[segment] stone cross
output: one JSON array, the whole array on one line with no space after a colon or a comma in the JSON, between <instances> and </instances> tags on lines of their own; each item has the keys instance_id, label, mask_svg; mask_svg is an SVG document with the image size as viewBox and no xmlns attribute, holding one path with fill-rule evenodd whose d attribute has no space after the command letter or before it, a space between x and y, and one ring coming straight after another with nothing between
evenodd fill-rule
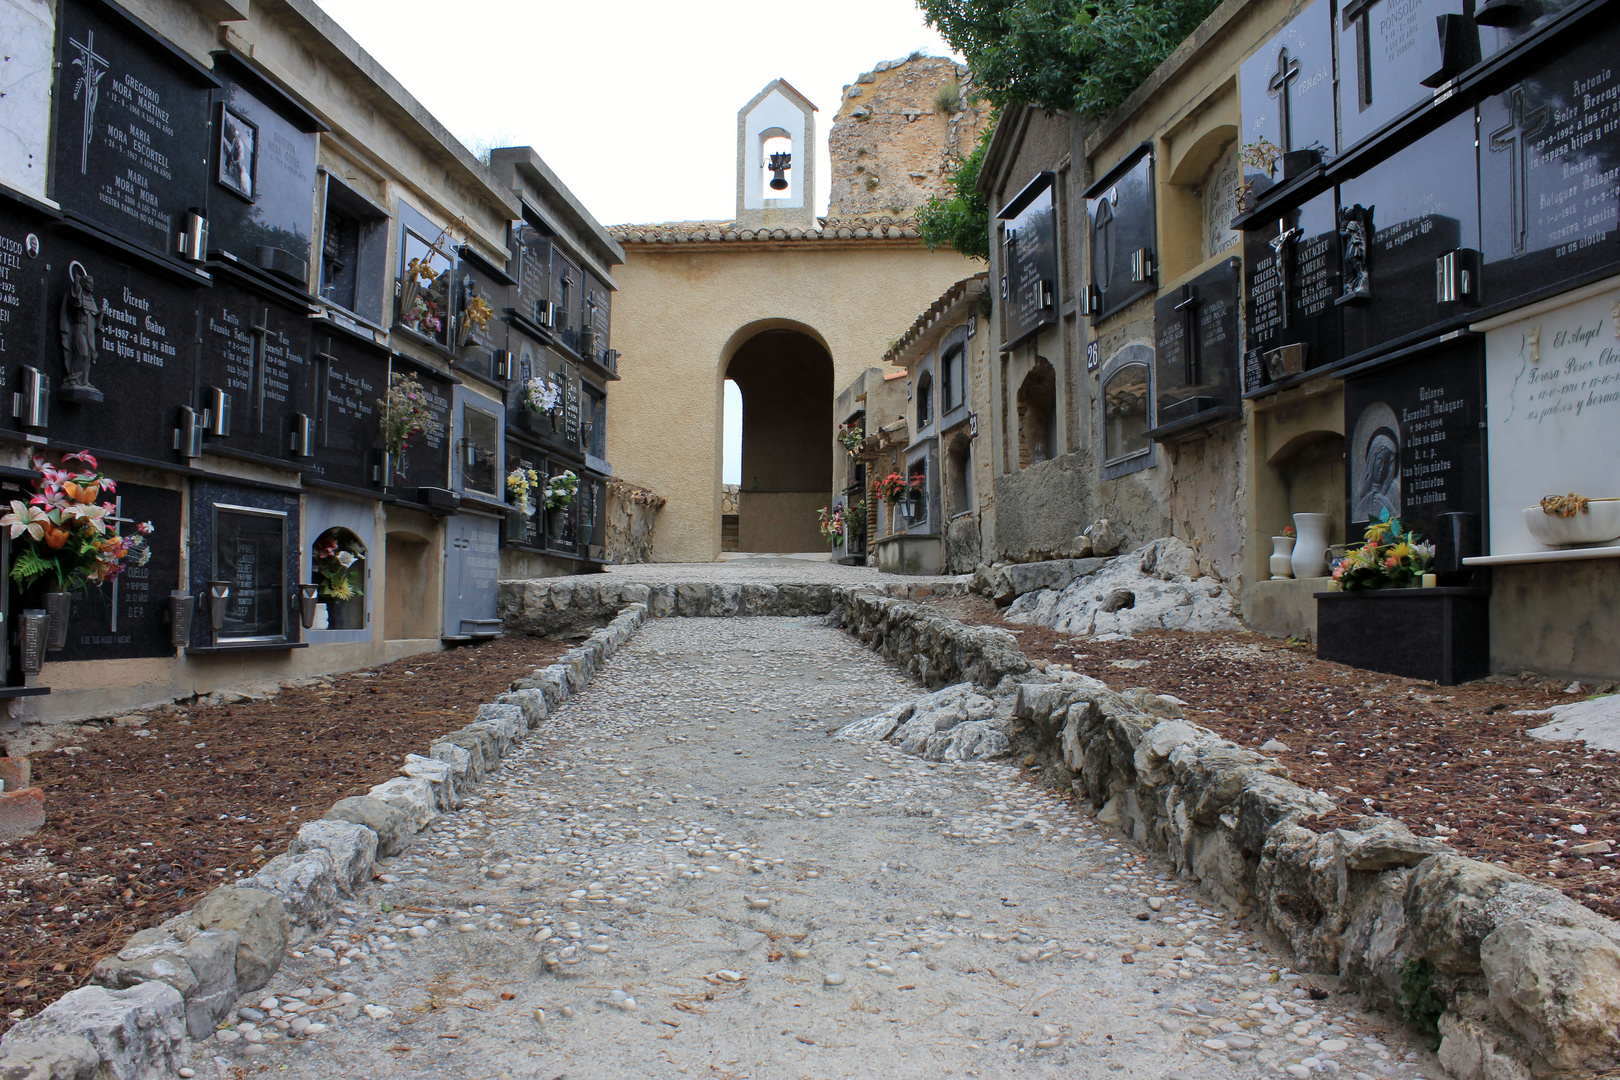
<instances>
[{"instance_id":1,"label":"stone cross","mask_svg":"<svg viewBox=\"0 0 1620 1080\"><path fill-rule=\"evenodd\" d=\"M1291 83L1300 76L1300 61L1290 58L1288 50L1285 46L1278 49L1278 68L1268 83L1268 94L1278 100L1278 110L1280 143L1285 152L1293 149L1291 133Z\"/></svg>"},{"instance_id":2,"label":"stone cross","mask_svg":"<svg viewBox=\"0 0 1620 1080\"><path fill-rule=\"evenodd\" d=\"M1182 297L1172 308L1181 314L1183 326L1182 354L1184 383L1188 386L1196 385L1201 378L1197 318L1197 313L1201 301L1191 283L1181 286Z\"/></svg>"},{"instance_id":3,"label":"stone cross","mask_svg":"<svg viewBox=\"0 0 1620 1080\"><path fill-rule=\"evenodd\" d=\"M1507 153L1509 157L1512 250L1515 255L1524 253L1527 245L1529 212L1528 199L1528 140L1545 128L1549 118L1549 107L1545 104L1530 110L1526 109L1523 86L1513 88L1509 95L1509 115L1507 124L1489 134L1489 150L1494 153Z\"/></svg>"},{"instance_id":4,"label":"stone cross","mask_svg":"<svg viewBox=\"0 0 1620 1080\"><path fill-rule=\"evenodd\" d=\"M109 630L113 633L118 632L121 576L113 579L111 585ZM115 537L123 535L122 525L134 525L134 519L122 515L122 496L116 496L114 502L114 511L105 520L112 523L112 530Z\"/></svg>"},{"instance_id":5,"label":"stone cross","mask_svg":"<svg viewBox=\"0 0 1620 1080\"><path fill-rule=\"evenodd\" d=\"M1356 56L1355 65L1357 76L1359 109L1364 110L1372 104L1372 82L1370 36L1370 8L1380 0L1353 0L1343 8L1343 25L1346 30L1354 23L1356 30Z\"/></svg>"}]
</instances>

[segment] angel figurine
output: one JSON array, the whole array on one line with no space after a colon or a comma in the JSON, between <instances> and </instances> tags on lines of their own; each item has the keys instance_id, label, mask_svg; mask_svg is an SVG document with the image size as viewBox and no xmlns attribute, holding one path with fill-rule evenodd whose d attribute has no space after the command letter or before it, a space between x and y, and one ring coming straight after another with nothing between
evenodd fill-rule
<instances>
[{"instance_id":1,"label":"angel figurine","mask_svg":"<svg viewBox=\"0 0 1620 1080\"><path fill-rule=\"evenodd\" d=\"M62 395L70 400L101 401L103 396L90 384L91 370L99 354L97 342L99 334L107 329L109 317L105 306L99 305L94 294L95 283L89 271L77 260L69 266L69 288L62 301L59 320L60 336L66 372Z\"/></svg>"}]
</instances>

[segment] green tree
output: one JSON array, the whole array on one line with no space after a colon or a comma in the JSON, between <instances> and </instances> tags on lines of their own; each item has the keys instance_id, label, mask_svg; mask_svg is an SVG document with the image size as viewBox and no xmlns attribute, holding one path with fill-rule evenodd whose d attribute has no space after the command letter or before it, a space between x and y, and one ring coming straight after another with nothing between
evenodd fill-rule
<instances>
[{"instance_id":1,"label":"green tree","mask_svg":"<svg viewBox=\"0 0 1620 1080\"><path fill-rule=\"evenodd\" d=\"M976 184L995 125L994 116L987 118L976 147L961 163L951 177L951 190L948 198L932 197L918 210L919 232L924 243L931 251L945 245L970 258L988 261L988 208L985 200L976 189Z\"/></svg>"},{"instance_id":2,"label":"green tree","mask_svg":"<svg viewBox=\"0 0 1620 1080\"><path fill-rule=\"evenodd\" d=\"M977 86L996 106L1021 105L1074 112L1096 120L1122 102L1218 5L1218 0L917 0L927 22L967 59Z\"/></svg>"}]
</instances>

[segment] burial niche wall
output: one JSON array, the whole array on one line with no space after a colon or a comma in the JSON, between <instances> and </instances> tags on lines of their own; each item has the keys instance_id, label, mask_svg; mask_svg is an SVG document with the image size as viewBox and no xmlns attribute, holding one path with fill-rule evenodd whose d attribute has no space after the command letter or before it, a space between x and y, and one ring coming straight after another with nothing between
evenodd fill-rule
<instances>
[{"instance_id":1,"label":"burial niche wall","mask_svg":"<svg viewBox=\"0 0 1620 1080\"><path fill-rule=\"evenodd\" d=\"M388 531L385 537L385 637L390 640L439 638L439 572L429 537L413 531Z\"/></svg>"},{"instance_id":2,"label":"burial niche wall","mask_svg":"<svg viewBox=\"0 0 1620 1080\"><path fill-rule=\"evenodd\" d=\"M1019 468L1026 468L1033 464L1049 460L1053 455L1053 441L1056 425L1056 380L1054 368L1045 358L1039 358L1021 384L1017 394L1017 406L1019 441Z\"/></svg>"},{"instance_id":3,"label":"burial niche wall","mask_svg":"<svg viewBox=\"0 0 1620 1080\"><path fill-rule=\"evenodd\" d=\"M726 368L725 377L735 382L743 398L742 467L738 514L738 550L762 552L809 552L826 547L818 531L816 509L826 503L832 485L833 363L826 349L808 334L797 330L771 329L752 336L737 349Z\"/></svg>"}]
</instances>

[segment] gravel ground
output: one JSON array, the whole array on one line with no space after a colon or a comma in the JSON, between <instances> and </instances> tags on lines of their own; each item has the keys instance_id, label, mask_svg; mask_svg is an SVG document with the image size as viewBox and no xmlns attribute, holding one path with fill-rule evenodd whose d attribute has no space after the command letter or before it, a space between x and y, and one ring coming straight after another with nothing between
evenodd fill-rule
<instances>
[{"instance_id":1,"label":"gravel ground","mask_svg":"<svg viewBox=\"0 0 1620 1080\"><path fill-rule=\"evenodd\" d=\"M928 764L889 747L834 740L829 731L918 693L892 668L819 620L753 619L650 622L585 690L528 741L464 810L444 817L355 900L328 938L301 942L269 987L244 999L232 1025L194 1050L196 1076L583 1078L1073 1077L1238 1078L1259 1076L1440 1077L1422 1039L1300 980L1252 933L1010 763Z\"/></svg>"},{"instance_id":2,"label":"gravel ground","mask_svg":"<svg viewBox=\"0 0 1620 1080\"><path fill-rule=\"evenodd\" d=\"M187 909L216 884L251 874L289 841L303 822L319 815L334 802L394 776L405 752L425 748L435 736L466 724L470 710L509 687L514 672L549 664L567 645L516 636L402 660L374 669L323 677L230 703L168 707L33 733L58 745L32 755L35 782L45 790L46 828L26 838L0 844L0 1032L86 981L95 960L121 947L130 935Z\"/></svg>"},{"instance_id":3,"label":"gravel ground","mask_svg":"<svg viewBox=\"0 0 1620 1080\"><path fill-rule=\"evenodd\" d=\"M1451 688L1317 660L1312 649L1251 633L1191 633L1161 631L1128 638L1076 637L1041 628L1005 624L990 601L972 595L930 600L944 615L1010 630L1030 659L1062 664L1121 689L1140 685L1186 700L1190 718L1247 747L1261 749L1284 762L1294 780L1338 799L1340 810L1317 821L1317 828L1348 826L1363 812L1393 815L1420 834L1440 838L1471 857L1497 863L1555 888L1602 915L1620 919L1620 753L1591 749L1580 743L1549 743L1529 737L1525 731L1546 723L1545 709L1615 685L1570 684L1568 679L1498 676Z\"/></svg>"}]
</instances>

